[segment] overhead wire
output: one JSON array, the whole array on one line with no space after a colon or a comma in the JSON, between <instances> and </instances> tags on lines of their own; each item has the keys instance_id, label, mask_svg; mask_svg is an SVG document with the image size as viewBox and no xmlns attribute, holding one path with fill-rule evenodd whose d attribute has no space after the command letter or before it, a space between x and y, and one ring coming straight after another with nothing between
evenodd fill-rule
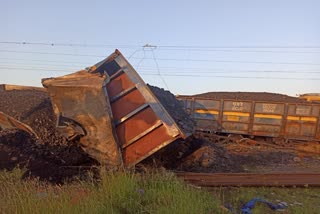
<instances>
[{"instance_id":1,"label":"overhead wire","mask_svg":"<svg viewBox=\"0 0 320 214\"><path fill-rule=\"evenodd\" d=\"M320 46L242 46L203 46L181 45L159 45L155 47L157 47L161 52L162 50L169 51L184 51L186 50L191 51L214 52L237 52L252 53L250 52L259 53L296 53L300 54L305 53L320 53L319 51L296 51L293 49L307 49L316 50L320 48ZM37 45L37 46L41 45L55 47L60 47L58 46L67 47L94 48L119 48L132 49L144 47L145 46L137 45L105 44L89 44L83 43L85 44L75 43L64 43L34 42L12 41L0 41L0 44L23 45ZM255 50L257 49L265 49L263 50ZM283 49L289 49L284 51Z\"/></svg>"},{"instance_id":2,"label":"overhead wire","mask_svg":"<svg viewBox=\"0 0 320 214\"><path fill-rule=\"evenodd\" d=\"M298 51L292 50L288 51L280 50L261 50L243 49L232 48L216 49L201 49L191 48L193 49L185 48L163 48L159 47L158 51L186 51L191 52L189 51L200 52L216 52L239 53L281 53L300 54L311 54L320 53L320 51Z\"/></svg>"},{"instance_id":3,"label":"overhead wire","mask_svg":"<svg viewBox=\"0 0 320 214\"><path fill-rule=\"evenodd\" d=\"M166 82L161 73L160 70L156 57L153 49L151 48L152 53L153 57L157 70L159 76L163 83L167 89L167 90L171 91L170 90L167 83Z\"/></svg>"},{"instance_id":4,"label":"overhead wire","mask_svg":"<svg viewBox=\"0 0 320 214\"><path fill-rule=\"evenodd\" d=\"M187 71L201 73L216 73L217 70L218 72L219 73L224 71L231 72L253 72L274 73L320 73L320 69L318 70L309 70L311 69L305 70L263 70L241 69L228 69L224 68L204 67L188 67L168 66L159 66L159 69L164 70L171 70L176 72L183 71ZM4 58L0 57L0 63L4 63L6 64L11 62L3 61L1 61L2 60L15 60L14 64L16 65L20 64L30 66L28 65L33 65L58 66L71 66L86 67L89 65L94 64L93 62L89 63L89 62L71 61L49 60L32 59L14 58ZM139 68L141 69L150 70L154 70L154 66L140 66ZM40 63L32 63L20 62L22 61L39 62L43 62L54 63L54 64ZM60 63L59 64L55 64L56 63Z\"/></svg>"},{"instance_id":5,"label":"overhead wire","mask_svg":"<svg viewBox=\"0 0 320 214\"><path fill-rule=\"evenodd\" d=\"M54 55L69 56L73 56L90 57L107 57L104 55L97 55L83 54L79 54L63 53L59 53L47 52L43 52L27 51L22 51L6 50L0 50L0 52L17 53L23 53L32 54L49 55Z\"/></svg>"},{"instance_id":6,"label":"overhead wire","mask_svg":"<svg viewBox=\"0 0 320 214\"><path fill-rule=\"evenodd\" d=\"M64 70L57 69L45 68L27 68L23 67L25 68L8 67L0 67L0 70L34 70L38 71L51 72L51 71L56 72L62 72L69 73L70 71L71 70L67 71L66 69Z\"/></svg>"},{"instance_id":7,"label":"overhead wire","mask_svg":"<svg viewBox=\"0 0 320 214\"><path fill-rule=\"evenodd\" d=\"M190 72L176 71L170 72L171 74L172 73L178 74L176 73L188 74L192 73L201 74L220 73L277 73L296 74L320 74L320 71L279 71L273 70L275 71L269 70L232 70L224 69L222 70L204 71L196 71L196 70L191 72L189 71ZM156 71L158 70L150 69L142 69L138 71L142 71L146 72L150 71ZM162 74L164 73L168 73L170 71L164 71L166 72L161 72Z\"/></svg>"},{"instance_id":8,"label":"overhead wire","mask_svg":"<svg viewBox=\"0 0 320 214\"><path fill-rule=\"evenodd\" d=\"M300 74L320 74L320 70L269 70L247 69L235 69L217 68L213 68L193 67L189 68L179 67L160 67L157 62L157 67L155 68L152 66L141 66L142 58L137 64L135 68L137 70L146 72L151 71L155 71L159 72L160 69L165 71L163 73L184 73L188 74L193 73L201 74L220 73L279 73ZM4 62L0 60L0 66L9 66L14 67L21 66L25 67L36 66L46 66L46 69L53 69L57 68L66 69L76 69L88 67L89 64L83 65L85 64L74 64L70 65L58 64L36 63L24 63L26 62L21 63L20 61L16 62Z\"/></svg>"},{"instance_id":9,"label":"overhead wire","mask_svg":"<svg viewBox=\"0 0 320 214\"><path fill-rule=\"evenodd\" d=\"M137 68L135 69L138 69L140 65L143 61L145 59L146 55L144 47L142 49L143 53L143 57L141 58L140 59L138 63L137 63L135 67ZM131 55L131 57L132 57L132 56Z\"/></svg>"},{"instance_id":10,"label":"overhead wire","mask_svg":"<svg viewBox=\"0 0 320 214\"><path fill-rule=\"evenodd\" d=\"M213 75L199 75L193 74L195 75L187 74L180 74L182 75L176 74L162 74L165 76L185 77L211 77L218 78L235 79L263 79L280 80L297 80L301 81L305 80L318 81L320 80L320 78L300 78L282 77L261 77L243 76L231 76ZM148 75L157 75L159 74L141 73L139 74Z\"/></svg>"},{"instance_id":11,"label":"overhead wire","mask_svg":"<svg viewBox=\"0 0 320 214\"><path fill-rule=\"evenodd\" d=\"M71 64L76 63L91 64L91 63L93 64L94 62L88 63L90 62L76 61L71 61L67 60L69 61L54 60L50 60L36 59L19 58L12 58L4 57L0 57L0 60L14 60L18 62L20 61L24 61L41 62L47 62L52 63L50 62L56 63L60 63Z\"/></svg>"},{"instance_id":12,"label":"overhead wire","mask_svg":"<svg viewBox=\"0 0 320 214\"><path fill-rule=\"evenodd\" d=\"M227 63L231 63L260 64L275 64L296 65L320 65L319 63L313 63L293 62L282 62L262 61L242 61L226 60L222 60L202 59L197 59L167 58L158 58L158 60L165 61L177 61L198 62L210 62ZM79 54L60 53L44 52L24 51L20 51L4 50L0 49L0 52L25 53L32 54L57 55L70 56L93 57L107 57L104 55L99 55ZM153 58L151 58L143 57L143 60L153 60ZM134 59L139 59L141 60L142 58L132 56L131 58Z\"/></svg>"},{"instance_id":13,"label":"overhead wire","mask_svg":"<svg viewBox=\"0 0 320 214\"><path fill-rule=\"evenodd\" d=\"M169 58L158 58L158 60L165 61L180 61L199 62L209 62L228 63L236 63L261 64L282 64L289 65L287 64L294 65L320 65L319 63L312 63L294 62L281 62L263 61L243 61L225 60L221 60L203 59L195 59ZM138 59L140 58L133 57L131 58ZM144 58L147 59L152 60L152 58Z\"/></svg>"},{"instance_id":14,"label":"overhead wire","mask_svg":"<svg viewBox=\"0 0 320 214\"><path fill-rule=\"evenodd\" d=\"M151 46L151 45L138 46L122 45L122 47L133 48L139 47L128 57L130 58L139 60L135 69L139 69L141 64L145 60L153 60L157 68L141 69L141 74L148 75L158 75L161 79L166 87L169 88L163 77L164 76L208 77L225 78L234 78L241 79L245 78L262 79L276 79L299 80L320 80L316 78L295 78L273 77L232 76L212 75L204 75L202 74L219 73L226 73L226 72L214 70L208 71L210 70L203 71L203 68L176 68L180 70L187 70L190 72L182 72L166 73L160 72L160 68L157 60L170 61L180 61L203 62L233 63L275 64L294 65L320 65L319 63L291 62L256 61L242 61L226 60L204 59L198 59L190 58L192 59L172 58L156 58L154 51L151 47L152 58L147 58L146 55L145 48ZM266 50L244 50L245 52L249 51L260 52L273 52L277 53L280 51L268 50L271 49L318 49L318 46L245 46L153 46L167 50L180 50L203 51L224 51L226 52L243 51L243 50L211 50L214 48L227 49L227 48L238 49L268 49ZM0 52L17 53L39 54L46 55L76 56L87 57L107 57L104 55L79 54L69 53L39 52L31 51L1 50ZM19 42L0 42L0 44L46 45L57 46L83 47L94 46L103 46L103 45L89 45L83 44L61 43L41 43ZM242 72L255 73L312 73L316 74L320 71L291 71L259 70L240 70L236 71L228 70L227 73L238 73ZM63 72L68 72L67 69L62 70L49 68L26 68L0 67L0 69L31 70L45 70ZM42 60L45 62L72 63L67 61ZM139 51L143 51L143 57L134 57ZM154 71L158 72L154 74L150 73L142 73L147 71ZM57 66L59 65L47 65L38 63L39 65L52 66ZM104 45L106 47L113 47L113 45ZM41 62L41 60L31 60L28 61L37 61ZM192 71L197 73L195 74L190 74ZM0 58L1 59L11 59L9 58ZM64 66L61 63L59 66ZM314 51L309 53L315 53ZM91 64L90 62L85 64ZM145 68L142 65L141 68ZM75 63L79 62L71 62Z\"/></svg>"},{"instance_id":15,"label":"overhead wire","mask_svg":"<svg viewBox=\"0 0 320 214\"><path fill-rule=\"evenodd\" d=\"M203 45L158 45L155 47L160 48L164 48L168 49L169 48L174 49L172 48L181 49L320 49L320 45L303 45L299 46L295 45L272 45L268 46L254 45ZM82 47L116 47L133 48L137 48L145 46L146 45L141 45L119 44L92 44L82 43L84 44L78 43L67 43L45 42L39 42L19 41L0 41L0 44L4 44L25 45L36 45L55 46L59 46Z\"/></svg>"},{"instance_id":16,"label":"overhead wire","mask_svg":"<svg viewBox=\"0 0 320 214\"><path fill-rule=\"evenodd\" d=\"M235 76L217 75L213 75L193 74L177 74L161 73L161 76L168 76L187 77L210 77L225 78L248 79L270 79L275 80L279 79L284 80L316 80L320 80L320 78L305 78L285 77L278 77L280 76L275 77L271 77L245 76ZM16 67L6 67L0 66L0 70L15 70L19 71L20 70L32 70L49 72L53 71L54 72L62 72L67 73L71 72L66 69L65 70L48 68L44 68L37 67L39 68L28 67L24 67L20 68ZM159 73L148 73L142 71L138 74L147 75L159 76Z\"/></svg>"},{"instance_id":17,"label":"overhead wire","mask_svg":"<svg viewBox=\"0 0 320 214\"><path fill-rule=\"evenodd\" d=\"M10 41L0 41L0 44L5 44L24 45L35 45L50 46L55 47L55 46L74 47L84 47L86 48L91 47L100 48L105 47L114 48L118 47L119 48L136 48L141 46L135 45L124 45L116 44L112 45L108 44L89 44L71 43L57 43L39 42L28 42Z\"/></svg>"}]
</instances>

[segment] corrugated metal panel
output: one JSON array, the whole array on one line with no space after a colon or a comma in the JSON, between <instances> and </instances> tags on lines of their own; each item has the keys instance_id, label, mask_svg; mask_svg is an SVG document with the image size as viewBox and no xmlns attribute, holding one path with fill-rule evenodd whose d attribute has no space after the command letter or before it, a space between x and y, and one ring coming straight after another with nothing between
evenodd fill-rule
<instances>
[{"instance_id":1,"label":"corrugated metal panel","mask_svg":"<svg viewBox=\"0 0 320 214\"><path fill-rule=\"evenodd\" d=\"M205 127L218 127L214 131L218 131L230 133L239 133L253 135L276 137L282 137L295 139L320 140L320 105L316 104L290 104L284 103L262 102L235 100L220 100L220 109L216 109L213 111L208 110L206 111L192 110L195 119L202 128L204 127L202 120L207 119L212 119L212 125L206 123ZM211 101L217 102L217 100L206 98L205 101L198 102L205 106L213 105ZM200 98L191 96L185 97L181 96L177 99L203 100ZM197 121L201 119L201 123Z\"/></svg>"},{"instance_id":2,"label":"corrugated metal panel","mask_svg":"<svg viewBox=\"0 0 320 214\"><path fill-rule=\"evenodd\" d=\"M217 121L207 120L200 119L196 119L196 126L198 130L211 131L217 131L221 126Z\"/></svg>"},{"instance_id":3,"label":"corrugated metal panel","mask_svg":"<svg viewBox=\"0 0 320 214\"><path fill-rule=\"evenodd\" d=\"M203 119L212 120L216 120L218 119L219 111L213 110L195 110L193 115L195 119Z\"/></svg>"},{"instance_id":4,"label":"corrugated metal panel","mask_svg":"<svg viewBox=\"0 0 320 214\"><path fill-rule=\"evenodd\" d=\"M319 106L312 105L290 104L288 107L287 123L285 129L286 130L285 135L289 137L293 137L297 138L306 137L310 138L311 137L315 137L313 138L319 137L317 134L317 127L319 123Z\"/></svg>"},{"instance_id":5,"label":"corrugated metal panel","mask_svg":"<svg viewBox=\"0 0 320 214\"><path fill-rule=\"evenodd\" d=\"M112 113L114 118L116 131L122 151L123 160L126 166L131 166L139 162L165 146L179 138L185 138L192 133L184 133L178 126L134 69L123 56L120 52L117 51L105 61L102 66L98 66L96 70L105 71L110 75L110 81L107 85L107 91L110 98ZM192 102L185 100L184 102L187 107L191 107Z\"/></svg>"},{"instance_id":6,"label":"corrugated metal panel","mask_svg":"<svg viewBox=\"0 0 320 214\"><path fill-rule=\"evenodd\" d=\"M278 137L280 134L281 128L280 126L266 125L258 125L254 124L253 127L252 135L267 136Z\"/></svg>"},{"instance_id":7,"label":"corrugated metal panel","mask_svg":"<svg viewBox=\"0 0 320 214\"><path fill-rule=\"evenodd\" d=\"M249 124L241 123L227 122L223 122L222 124L223 130L224 132L235 133L248 133L249 129Z\"/></svg>"},{"instance_id":8,"label":"corrugated metal panel","mask_svg":"<svg viewBox=\"0 0 320 214\"><path fill-rule=\"evenodd\" d=\"M251 112L252 104L251 102L243 101L224 101L224 106L223 110L225 111L229 111L244 112Z\"/></svg>"},{"instance_id":9,"label":"corrugated metal panel","mask_svg":"<svg viewBox=\"0 0 320 214\"><path fill-rule=\"evenodd\" d=\"M205 100L195 99L194 102L194 109L205 109L207 110L214 109L218 110L220 107L220 101L210 100Z\"/></svg>"},{"instance_id":10,"label":"corrugated metal panel","mask_svg":"<svg viewBox=\"0 0 320 214\"><path fill-rule=\"evenodd\" d=\"M255 103L255 113L259 113L272 114L278 114L282 115L284 112L284 104L268 103Z\"/></svg>"}]
</instances>

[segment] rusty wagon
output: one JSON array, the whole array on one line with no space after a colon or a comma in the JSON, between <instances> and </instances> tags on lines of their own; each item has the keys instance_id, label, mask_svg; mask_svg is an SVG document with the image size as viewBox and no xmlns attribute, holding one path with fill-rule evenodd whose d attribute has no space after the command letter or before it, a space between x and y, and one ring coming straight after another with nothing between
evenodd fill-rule
<instances>
[{"instance_id":1,"label":"rusty wagon","mask_svg":"<svg viewBox=\"0 0 320 214\"><path fill-rule=\"evenodd\" d=\"M44 91L49 94L56 120L56 129L58 133L68 140L79 144L87 154L108 168L131 167L168 145L180 139L185 139L192 135L193 125L187 128L171 114L169 110L160 102L158 98L120 52L116 51L97 64L77 72L59 77L42 79L43 88L8 85L0 85L0 91L21 90L37 90ZM0 130L14 128L21 129L35 135L37 134L27 125L0 111Z\"/></svg>"},{"instance_id":2,"label":"rusty wagon","mask_svg":"<svg viewBox=\"0 0 320 214\"><path fill-rule=\"evenodd\" d=\"M280 102L258 101L235 99L214 99L196 96L177 96L177 99L180 100L186 110L196 122L196 129L202 131L225 133L232 133L253 136L277 137L286 139L311 140L320 141L320 104L316 103L296 103Z\"/></svg>"}]
</instances>

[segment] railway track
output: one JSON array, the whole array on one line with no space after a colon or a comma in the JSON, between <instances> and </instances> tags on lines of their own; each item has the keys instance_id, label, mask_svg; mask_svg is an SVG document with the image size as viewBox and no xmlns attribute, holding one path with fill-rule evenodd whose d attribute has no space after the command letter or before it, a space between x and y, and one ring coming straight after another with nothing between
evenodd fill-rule
<instances>
[{"instance_id":1,"label":"railway track","mask_svg":"<svg viewBox=\"0 0 320 214\"><path fill-rule=\"evenodd\" d=\"M222 186L243 186L247 187L260 186L272 186L276 187L283 186L288 186L305 187L307 186L320 187L320 173L272 173L268 174L244 173L204 173L182 172L176 172L177 176L187 182L197 186L209 187Z\"/></svg>"}]
</instances>

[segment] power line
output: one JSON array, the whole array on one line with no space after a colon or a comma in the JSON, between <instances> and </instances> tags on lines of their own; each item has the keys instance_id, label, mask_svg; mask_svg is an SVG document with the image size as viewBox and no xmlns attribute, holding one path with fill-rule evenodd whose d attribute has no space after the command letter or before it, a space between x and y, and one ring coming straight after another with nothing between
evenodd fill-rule
<instances>
[{"instance_id":1,"label":"power line","mask_svg":"<svg viewBox=\"0 0 320 214\"><path fill-rule=\"evenodd\" d=\"M320 70L249 70L237 70L221 68L203 67L188 67L166 66L160 66L162 67L158 67L162 70L177 70L199 72L204 73L210 73L211 71L215 71L242 72L256 72L275 73L273 72L282 73L280 72L287 73L319 73L320 71ZM41 60L37 59L37 60L32 59L14 58L1 58L0 56L0 59L7 60L15 60L15 65L17 64L21 64L20 61L42 62L57 63L64 63L62 64L45 64L39 63L39 65L54 66L59 65L64 66L63 64L69 65L86 67L89 65L94 64L94 62L88 63L86 61L86 63L78 61L67 61ZM139 66L139 68L144 68L148 70L153 70L154 66ZM32 65L35 63L29 64L23 63L23 65ZM75 63L80 63L78 64L73 64ZM206 70L206 72L201 71ZM6 62L1 62L4 63L8 63Z\"/></svg>"},{"instance_id":2,"label":"power line","mask_svg":"<svg viewBox=\"0 0 320 214\"><path fill-rule=\"evenodd\" d=\"M24 61L41 62L47 62L52 63L50 62L59 63L63 63L70 64L77 63L90 64L94 64L94 62L87 63L78 61L71 61L51 60L34 59L18 58L14 58L0 57L0 61L1 59L3 60L7 60Z\"/></svg>"},{"instance_id":3,"label":"power line","mask_svg":"<svg viewBox=\"0 0 320 214\"><path fill-rule=\"evenodd\" d=\"M15 66L31 66L29 65L34 66L32 65L39 66L37 65L44 66L61 67L65 68L66 67L72 68L81 67L88 67L88 66L77 64L79 65L71 64L53 64L34 62L28 63L12 62L6 62L0 61L0 65L4 65L3 64L7 65L7 64Z\"/></svg>"},{"instance_id":4,"label":"power line","mask_svg":"<svg viewBox=\"0 0 320 214\"><path fill-rule=\"evenodd\" d=\"M152 51L153 58L156 65L157 71L160 78L166 87L168 91L169 90L170 92L170 90L167 83L166 82L161 74L157 60L153 49L151 49Z\"/></svg>"},{"instance_id":5,"label":"power line","mask_svg":"<svg viewBox=\"0 0 320 214\"><path fill-rule=\"evenodd\" d=\"M208 68L192 68L188 69L188 68L165 67L159 67L159 66L155 68L150 66L136 66L136 70L144 72L152 71L151 72L155 71L159 72L160 69L163 69L167 71L163 72L160 73L188 74L192 73L199 74L222 73L278 73L299 74L320 74L320 70L280 70L242 70L244 69L237 70L221 68L214 68L216 69ZM13 69L22 67L23 68L29 67L35 65L48 66L50 66L45 68L39 67L33 67L31 68L42 69L46 69L48 70L53 69L53 70L60 66L61 69L68 70L76 70L87 67L89 66L79 65L78 65L74 67L61 65L56 65L40 63L41 64L24 64L26 63L20 64L18 62L14 64L0 62L0 66L10 67L10 69L13 68ZM19 66L21 67L16 67Z\"/></svg>"},{"instance_id":6,"label":"power line","mask_svg":"<svg viewBox=\"0 0 320 214\"><path fill-rule=\"evenodd\" d=\"M174 49L172 48L181 49L320 49L320 45L307 45L301 46L291 45L278 45L270 46L248 45L230 45L224 46L220 45L216 46L212 45L158 45L155 47L160 48L167 48ZM27 45L36 45L55 46L59 46L82 47L107 47L136 48L143 47L146 45L140 45L118 44L90 44L82 43L84 44L78 43L66 43L44 42L38 42L16 41L0 41L0 44L4 44Z\"/></svg>"},{"instance_id":7,"label":"power line","mask_svg":"<svg viewBox=\"0 0 320 214\"><path fill-rule=\"evenodd\" d=\"M224 60L220 60L202 59L187 59L169 58L158 58L158 60L165 61L183 61L202 62L209 62L228 63L233 63L258 64L280 64L304 65L320 65L320 64L314 63L309 63L291 62L281 62L263 61L242 61ZM136 57L135 57L131 57L135 59L141 59ZM146 58L144 59L152 60L152 58Z\"/></svg>"},{"instance_id":8,"label":"power line","mask_svg":"<svg viewBox=\"0 0 320 214\"><path fill-rule=\"evenodd\" d=\"M4 44L21 45L32 45L45 46L49 46L53 47L57 46L70 47L80 47L89 48L87 47L103 48L107 47L110 48L135 48L140 47L142 46L132 45L121 45L99 44L89 44L71 43L54 43L36 42L19 42L11 41L13 42L7 41L0 41L0 44Z\"/></svg>"},{"instance_id":9,"label":"power line","mask_svg":"<svg viewBox=\"0 0 320 214\"><path fill-rule=\"evenodd\" d=\"M320 69L310 70L311 69L305 70L265 70L245 69L228 69L224 68L204 67L172 67L164 66L160 68L163 70L171 70L176 72L183 71L206 73L214 72L217 71L222 72L220 71L229 72L256 72L275 73L273 72L279 73L283 72L284 73L319 73L320 71ZM141 68L143 68L147 70L153 70L153 67L151 66L141 66Z\"/></svg>"},{"instance_id":10,"label":"power line","mask_svg":"<svg viewBox=\"0 0 320 214\"><path fill-rule=\"evenodd\" d=\"M95 55L81 54L77 54L61 53L44 52L22 51L19 51L5 50L0 50L0 52L4 52L17 53L22 53L33 54L50 55L73 56L90 57L104 57L104 58L108 56L104 55Z\"/></svg>"},{"instance_id":11,"label":"power line","mask_svg":"<svg viewBox=\"0 0 320 214\"><path fill-rule=\"evenodd\" d=\"M197 71L189 72L175 71L170 73L178 74L191 74L189 73L201 74L220 73L277 73L296 74L320 74L320 71L275 71L269 70L271 71L263 70L227 70L223 69L223 71ZM158 71L154 69L141 69L143 70L138 70L141 71L145 72L152 71ZM170 72L161 72L162 74L167 73L169 73Z\"/></svg>"},{"instance_id":12,"label":"power line","mask_svg":"<svg viewBox=\"0 0 320 214\"><path fill-rule=\"evenodd\" d=\"M194 49L192 48L199 49L226 49L230 48L241 49L319 49L320 47L320 46L316 45L294 46L279 46L281 45L275 46L268 46L250 45L237 45L231 46L233 45L228 46L224 46L218 45L219 46L201 45L160 45L156 47L163 48L187 48Z\"/></svg>"},{"instance_id":13,"label":"power line","mask_svg":"<svg viewBox=\"0 0 320 214\"><path fill-rule=\"evenodd\" d=\"M141 58L140 58L139 62L135 65L136 69L138 69L145 58L146 56L145 50L146 49L142 48L143 53L143 57ZM133 55L130 55L130 59L131 58ZM136 53L135 51L134 55L135 53Z\"/></svg>"},{"instance_id":14,"label":"power line","mask_svg":"<svg viewBox=\"0 0 320 214\"><path fill-rule=\"evenodd\" d=\"M304 78L284 77L271 77L243 76L235 76L215 75L210 75L190 74L168 74L160 73L162 74L156 73L149 73L139 72L139 74L144 75L160 76L161 75L165 76L182 77L210 77L223 78L242 79L267 79L278 80L278 79L285 80L312 80L316 81L320 80L320 78ZM50 72L57 72L70 73L69 71L56 69L44 68L23 68L5 67L0 67L0 70L34 70Z\"/></svg>"},{"instance_id":15,"label":"power line","mask_svg":"<svg viewBox=\"0 0 320 214\"><path fill-rule=\"evenodd\" d=\"M158 50L161 51L188 51L201 52L217 52L236 53L234 52L241 53L281 53L300 54L313 54L320 53L319 51L295 51L291 49L290 51L276 50L262 50L244 49L231 48L219 49L205 49L187 48L163 48L159 47Z\"/></svg>"},{"instance_id":16,"label":"power line","mask_svg":"<svg viewBox=\"0 0 320 214\"><path fill-rule=\"evenodd\" d=\"M1 70L34 70L38 71L51 72L59 72L70 73L70 71L62 70L58 69L57 71L57 69L43 68L23 68L7 67L0 67Z\"/></svg>"},{"instance_id":17,"label":"power line","mask_svg":"<svg viewBox=\"0 0 320 214\"><path fill-rule=\"evenodd\" d=\"M185 77L211 77L220 78L224 78L229 79L227 78L236 79L264 79L277 80L281 79L282 80L312 80L316 81L320 80L320 78L296 78L278 77L259 77L241 76L229 76L211 75L189 75L183 74L179 75L173 74L162 74L165 76ZM145 73L141 73L139 74L146 75L158 76L160 74L154 73L155 74Z\"/></svg>"},{"instance_id":18,"label":"power line","mask_svg":"<svg viewBox=\"0 0 320 214\"><path fill-rule=\"evenodd\" d=\"M227 63L231 63L260 64L282 64L289 65L287 64L294 65L320 65L320 64L314 63L310 63L290 62L282 62L262 61L241 61L225 60L221 60L201 59L188 59L168 58L158 58L158 60L165 61L183 61L202 62L210 62ZM78 54L60 53L41 52L23 51L1 50L0 50L0 52L4 52L21 53L35 54L54 55L72 56L91 57L105 57L107 56L97 55ZM153 60L153 58L147 58L131 57L134 59L144 59Z\"/></svg>"},{"instance_id":19,"label":"power line","mask_svg":"<svg viewBox=\"0 0 320 214\"><path fill-rule=\"evenodd\" d=\"M320 47L316 46L187 46L169 45L167 46L154 46L161 51L163 50L166 51L190 51L213 52L234 52L257 53L298 53L296 54L308 53L312 54L316 53L320 53L320 52L316 51L296 51L293 49L319 49ZM62 46L63 47L69 47L92 48L119 48L130 49L141 48L145 46L135 45L122 45L100 44L90 44L68 43L52 43L30 42L12 42L2 41L0 44L23 45L38 45L56 47ZM283 49L288 49L291 51L283 51ZM256 49L265 49L263 50L254 50ZM244 48L246 50L240 50ZM270 50L264 50L268 48Z\"/></svg>"}]
</instances>

